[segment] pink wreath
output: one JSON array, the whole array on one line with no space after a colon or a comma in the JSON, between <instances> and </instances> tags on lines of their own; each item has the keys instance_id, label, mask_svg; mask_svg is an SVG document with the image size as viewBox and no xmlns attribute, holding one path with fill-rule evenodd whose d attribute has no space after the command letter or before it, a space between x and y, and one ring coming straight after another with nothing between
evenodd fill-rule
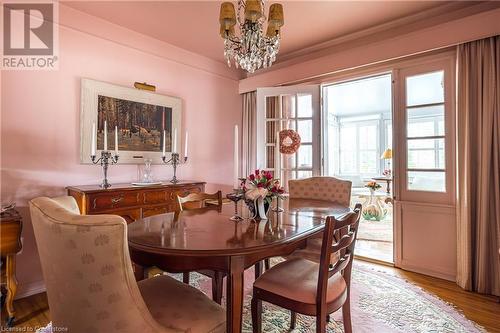
<instances>
[{"instance_id":1,"label":"pink wreath","mask_svg":"<svg viewBox=\"0 0 500 333\"><path fill-rule=\"evenodd\" d=\"M279 132L279 141L280 153L285 154L294 154L299 148L301 144L301 138L299 134L295 131L290 129L286 129Z\"/></svg>"}]
</instances>

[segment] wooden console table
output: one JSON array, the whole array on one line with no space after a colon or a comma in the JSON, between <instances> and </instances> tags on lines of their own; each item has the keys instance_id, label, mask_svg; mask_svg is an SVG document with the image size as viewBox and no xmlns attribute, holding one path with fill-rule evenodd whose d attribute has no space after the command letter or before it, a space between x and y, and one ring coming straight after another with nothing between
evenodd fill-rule
<instances>
[{"instance_id":1,"label":"wooden console table","mask_svg":"<svg viewBox=\"0 0 500 333\"><path fill-rule=\"evenodd\" d=\"M2 291L1 300L2 298L2 308L5 303L8 316L6 323L7 327L12 327L15 317L15 311L13 306L13 302L17 289L17 280L15 275L16 259L16 254L20 252L22 248L21 237L22 225L22 221L21 217L17 211L13 209L7 211L0 216L0 255L2 263L1 271ZM3 287L5 283L7 293L5 298Z\"/></svg>"},{"instance_id":2,"label":"wooden console table","mask_svg":"<svg viewBox=\"0 0 500 333\"><path fill-rule=\"evenodd\" d=\"M82 215L87 214L114 214L119 215L126 219L128 223L132 222L138 219L154 215L170 212L177 210L177 195L185 196L190 193L196 193L203 192L205 187L205 182L189 181L181 181L175 184L169 183L165 183L161 185L147 186L134 186L130 184L114 184L109 189L104 189L96 185L73 186L67 187L68 195L72 196L76 199Z\"/></svg>"}]
</instances>

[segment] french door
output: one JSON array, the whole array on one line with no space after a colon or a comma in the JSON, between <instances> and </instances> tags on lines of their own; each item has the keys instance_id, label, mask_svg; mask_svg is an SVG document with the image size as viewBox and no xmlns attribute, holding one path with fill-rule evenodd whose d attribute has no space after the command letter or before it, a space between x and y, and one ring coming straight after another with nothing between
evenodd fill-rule
<instances>
[{"instance_id":1,"label":"french door","mask_svg":"<svg viewBox=\"0 0 500 333\"><path fill-rule=\"evenodd\" d=\"M266 88L257 88L257 127L256 132L257 142L256 157L257 167L274 172L275 176L280 179L286 188L289 179L305 178L320 175L320 154L319 150L320 134L319 115L320 111L319 100L319 86L315 85ZM291 129L297 131L301 138L301 144L299 149L295 154L287 155L279 153L277 133L285 129Z\"/></svg>"},{"instance_id":2,"label":"french door","mask_svg":"<svg viewBox=\"0 0 500 333\"><path fill-rule=\"evenodd\" d=\"M395 124L394 128L395 190L395 232L396 240L395 265L406 269L451 280L455 277L456 265L455 167L455 110L454 106L455 92L455 57L451 55L438 60L395 69Z\"/></svg>"}]
</instances>

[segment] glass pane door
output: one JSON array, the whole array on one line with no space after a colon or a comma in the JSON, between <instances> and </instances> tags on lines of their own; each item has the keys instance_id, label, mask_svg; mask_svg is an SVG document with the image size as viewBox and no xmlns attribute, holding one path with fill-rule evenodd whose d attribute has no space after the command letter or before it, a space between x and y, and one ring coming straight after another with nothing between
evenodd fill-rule
<instances>
[{"instance_id":1,"label":"glass pane door","mask_svg":"<svg viewBox=\"0 0 500 333\"><path fill-rule=\"evenodd\" d=\"M262 140L263 144L257 144L257 167L274 172L276 177L280 178L285 187L289 179L304 178L319 174L319 87L315 86L297 86L293 87L265 88L257 89L257 140ZM278 133L286 128L297 131L301 138L301 146L295 154L280 154L278 144Z\"/></svg>"}]
</instances>

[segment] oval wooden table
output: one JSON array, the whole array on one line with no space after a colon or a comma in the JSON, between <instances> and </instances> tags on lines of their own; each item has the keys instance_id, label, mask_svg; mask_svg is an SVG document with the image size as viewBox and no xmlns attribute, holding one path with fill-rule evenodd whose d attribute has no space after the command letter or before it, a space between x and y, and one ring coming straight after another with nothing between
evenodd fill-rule
<instances>
[{"instance_id":1,"label":"oval wooden table","mask_svg":"<svg viewBox=\"0 0 500 333\"><path fill-rule=\"evenodd\" d=\"M226 296L227 322L227 332L241 332L244 282L244 270L267 258L278 256L288 255L298 248L304 247L308 238L322 232L325 218L330 215L338 217L350 211L349 208L318 200L289 199L282 203L283 212L270 212L268 220L257 221L248 219L249 213L245 206L240 202L238 208L245 221L235 222L229 219L234 214L234 204L225 204L220 208L210 208L157 215L136 221L128 225L128 239L131 258L134 263L143 267L156 266L163 270L171 272L181 272L208 269L227 274Z\"/></svg>"}]
</instances>

